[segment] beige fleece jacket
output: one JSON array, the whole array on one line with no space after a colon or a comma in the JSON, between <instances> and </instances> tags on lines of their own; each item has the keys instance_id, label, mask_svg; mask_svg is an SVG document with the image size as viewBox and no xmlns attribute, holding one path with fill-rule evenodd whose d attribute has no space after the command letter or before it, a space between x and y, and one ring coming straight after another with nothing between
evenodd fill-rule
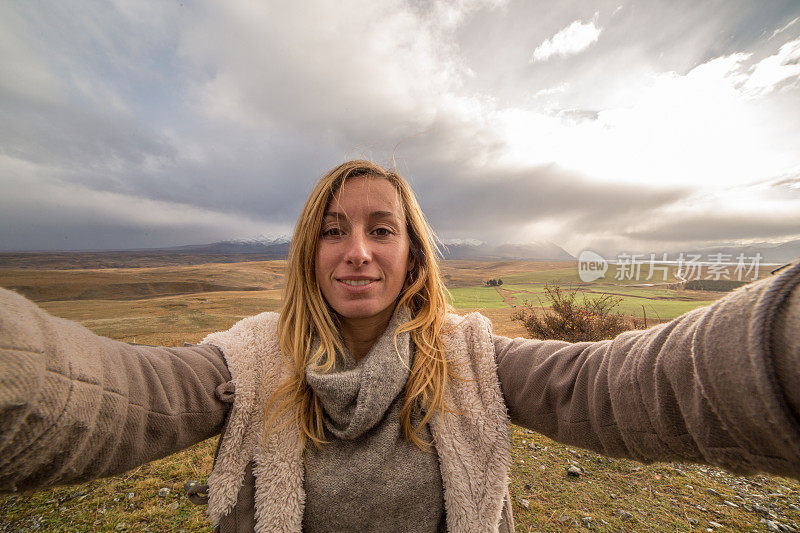
<instances>
[{"instance_id":1,"label":"beige fleece jacket","mask_svg":"<svg viewBox=\"0 0 800 533\"><path fill-rule=\"evenodd\" d=\"M711 306L698 309L651 330L625 333L612 341L570 344L558 342L495 338L499 380L512 421L561 441L613 455L648 461L680 459L718 464L738 472L765 471L800 478L800 329L800 263L796 262L773 276L737 290ZM0 490L30 489L112 475L176 451L220 431L229 406L224 385L231 378L218 351L211 347L167 348L133 346L98 337L75 323L53 317L18 295L0 289Z\"/></svg>"}]
</instances>

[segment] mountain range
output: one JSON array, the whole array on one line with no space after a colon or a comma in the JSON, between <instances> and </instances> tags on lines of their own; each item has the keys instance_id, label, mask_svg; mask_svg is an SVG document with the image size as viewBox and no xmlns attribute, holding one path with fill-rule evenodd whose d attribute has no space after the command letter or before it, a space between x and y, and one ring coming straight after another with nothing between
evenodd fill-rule
<instances>
[{"instance_id":1,"label":"mountain range","mask_svg":"<svg viewBox=\"0 0 800 533\"><path fill-rule=\"evenodd\" d=\"M562 261L577 260L574 256L559 246L549 241L536 241L525 243L509 243L494 245L471 239L454 239L444 241L441 251L441 258L456 260L539 260ZM258 255L263 259L284 259L288 256L290 241L285 237L260 236L252 239L229 240L206 244L188 245L157 249L156 251L204 254L251 254ZM716 254L729 255L734 262L740 253L749 258L761 253L761 263L787 263L800 257L800 239L777 244L764 242L745 245L734 245L678 250L668 255L668 259L675 259L680 252L698 254L705 260ZM614 259L614 255L608 254L606 259Z\"/></svg>"},{"instance_id":2,"label":"mountain range","mask_svg":"<svg viewBox=\"0 0 800 533\"><path fill-rule=\"evenodd\" d=\"M480 260L576 260L573 256L560 247L548 241L541 241L522 244L514 244L508 243L496 246L473 240L452 240L445 243L441 250L443 259ZM157 249L158 251L169 252L207 254L257 254L266 259L284 259L288 256L290 241L283 237L259 237L251 239L222 241L208 244L188 245Z\"/></svg>"}]
</instances>

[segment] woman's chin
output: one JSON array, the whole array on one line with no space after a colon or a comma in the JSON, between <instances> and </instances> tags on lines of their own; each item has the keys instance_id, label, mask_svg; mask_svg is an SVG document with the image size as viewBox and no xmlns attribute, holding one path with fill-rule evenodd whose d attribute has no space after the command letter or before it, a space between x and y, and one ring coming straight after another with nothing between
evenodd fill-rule
<instances>
[{"instance_id":1,"label":"woman's chin","mask_svg":"<svg viewBox=\"0 0 800 533\"><path fill-rule=\"evenodd\" d=\"M336 310L341 319L348 320L359 320L382 319L386 319L391 314L392 306L382 308L377 306L361 305L355 306L343 306L339 309Z\"/></svg>"}]
</instances>

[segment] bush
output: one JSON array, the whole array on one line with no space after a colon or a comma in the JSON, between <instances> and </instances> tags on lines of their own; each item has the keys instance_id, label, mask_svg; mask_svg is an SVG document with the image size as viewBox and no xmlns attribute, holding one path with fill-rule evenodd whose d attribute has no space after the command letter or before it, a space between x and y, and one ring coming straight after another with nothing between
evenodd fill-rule
<instances>
[{"instance_id":1,"label":"bush","mask_svg":"<svg viewBox=\"0 0 800 533\"><path fill-rule=\"evenodd\" d=\"M615 310L622 299L611 295L602 295L594 299L587 298L586 293L581 293L582 301L577 301L579 290L573 288L563 289L557 285L545 284L545 291L551 307L539 316L527 301L525 308L514 314L512 318L520 321L533 338L562 340L570 342L593 341L613 338L627 330L640 328L644 325L636 320L619 314Z\"/></svg>"}]
</instances>

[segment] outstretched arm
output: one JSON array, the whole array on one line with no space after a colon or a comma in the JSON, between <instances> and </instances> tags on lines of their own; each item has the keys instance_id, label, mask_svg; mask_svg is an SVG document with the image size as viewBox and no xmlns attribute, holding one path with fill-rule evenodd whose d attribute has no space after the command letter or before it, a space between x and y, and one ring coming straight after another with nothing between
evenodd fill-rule
<instances>
[{"instance_id":1,"label":"outstretched arm","mask_svg":"<svg viewBox=\"0 0 800 533\"><path fill-rule=\"evenodd\" d=\"M228 406L215 396L215 389L229 380L230 376L219 350L208 345L177 348L136 346L98 336L76 323L52 316L17 294L0 288L0 492L37 488L57 484L74 483L116 474L180 450L220 432Z\"/></svg>"},{"instance_id":2,"label":"outstretched arm","mask_svg":"<svg viewBox=\"0 0 800 533\"><path fill-rule=\"evenodd\" d=\"M696 309L668 323L647 330L626 332L609 341L575 343L494 337L499 378L512 421L562 442L586 448L611 456L622 456L646 462L661 460L683 460L715 464L743 474L759 470L800 478L800 261L767 278L741 288L708 307Z\"/></svg>"}]
</instances>

